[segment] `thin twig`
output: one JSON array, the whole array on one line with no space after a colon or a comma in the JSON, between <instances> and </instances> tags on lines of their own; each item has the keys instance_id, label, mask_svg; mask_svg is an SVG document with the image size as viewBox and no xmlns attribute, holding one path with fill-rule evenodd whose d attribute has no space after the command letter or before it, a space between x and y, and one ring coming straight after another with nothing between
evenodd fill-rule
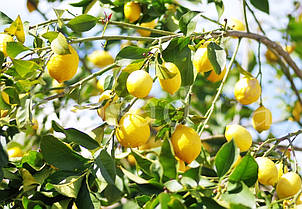
<instances>
[{"instance_id":1,"label":"thin twig","mask_svg":"<svg viewBox=\"0 0 302 209\"><path fill-rule=\"evenodd\" d=\"M209 108L208 112L209 114L205 117L207 117L205 121L198 126L197 131L198 129L198 134L201 135L215 108L216 103L218 99L222 92L223 88L224 85L226 81L231 68L233 64L238 51L241 40L239 37L235 50L228 66L226 72L222 81L215 96L210 108Z\"/></svg>"},{"instance_id":2,"label":"thin twig","mask_svg":"<svg viewBox=\"0 0 302 209\"><path fill-rule=\"evenodd\" d=\"M249 33L249 28L247 19L246 8L246 0L243 0L243 6L244 18L246 26L247 33L248 31Z\"/></svg>"},{"instance_id":3,"label":"thin twig","mask_svg":"<svg viewBox=\"0 0 302 209\"><path fill-rule=\"evenodd\" d=\"M254 12L246 2L246 6L251 13L255 20L261 32L265 35L266 35L266 34L261 25L256 16Z\"/></svg>"}]
</instances>

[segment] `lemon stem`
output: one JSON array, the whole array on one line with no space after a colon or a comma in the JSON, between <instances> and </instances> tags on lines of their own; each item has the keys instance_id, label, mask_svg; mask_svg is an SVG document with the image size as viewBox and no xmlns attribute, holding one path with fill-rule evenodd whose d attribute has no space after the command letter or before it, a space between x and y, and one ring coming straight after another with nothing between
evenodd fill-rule
<instances>
[{"instance_id":1,"label":"lemon stem","mask_svg":"<svg viewBox=\"0 0 302 209\"><path fill-rule=\"evenodd\" d=\"M210 107L207 112L205 121L199 125L197 129L199 135L200 137L209 120L215 108L216 103L220 96L222 92L223 88L224 85L226 81L231 68L233 64L239 48L241 40L241 38L239 38L234 52L229 64L226 70L226 72L221 83Z\"/></svg>"},{"instance_id":2,"label":"lemon stem","mask_svg":"<svg viewBox=\"0 0 302 209\"><path fill-rule=\"evenodd\" d=\"M249 33L249 28L247 19L246 8L246 2L247 1L243 0L243 8L244 16L246 27L247 32Z\"/></svg>"},{"instance_id":3,"label":"lemon stem","mask_svg":"<svg viewBox=\"0 0 302 209\"><path fill-rule=\"evenodd\" d=\"M258 45L258 61L259 71L257 77L260 76L260 85L261 89L260 102L260 106L262 106L263 97L262 94L263 96L262 89L262 75L261 62L260 55L261 43L259 40Z\"/></svg>"},{"instance_id":4,"label":"lemon stem","mask_svg":"<svg viewBox=\"0 0 302 209\"><path fill-rule=\"evenodd\" d=\"M256 22L261 32L265 35L266 34L261 25L254 12L247 3L245 4L248 9L251 13L254 18L254 19Z\"/></svg>"}]
</instances>

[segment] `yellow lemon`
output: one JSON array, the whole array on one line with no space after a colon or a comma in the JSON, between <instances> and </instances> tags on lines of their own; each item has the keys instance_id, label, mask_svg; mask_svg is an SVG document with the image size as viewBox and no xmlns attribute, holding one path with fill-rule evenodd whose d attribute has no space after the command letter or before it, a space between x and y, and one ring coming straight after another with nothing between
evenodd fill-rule
<instances>
[{"instance_id":1,"label":"yellow lemon","mask_svg":"<svg viewBox=\"0 0 302 209\"><path fill-rule=\"evenodd\" d=\"M112 57L108 51L98 50L97 50L88 55L88 60L96 66L100 68L106 67L107 66L113 63L114 61L113 57Z\"/></svg>"},{"instance_id":2,"label":"yellow lemon","mask_svg":"<svg viewBox=\"0 0 302 209\"><path fill-rule=\"evenodd\" d=\"M108 100L105 105L98 109L97 112L100 117L105 121L106 119L105 113L106 109L110 104L110 103L109 99L112 98L113 94L112 90L107 90L103 92L100 97L99 100L100 103L105 100ZM113 98L113 102L117 100L118 98L118 96L116 96Z\"/></svg>"},{"instance_id":3,"label":"yellow lemon","mask_svg":"<svg viewBox=\"0 0 302 209\"><path fill-rule=\"evenodd\" d=\"M9 35L4 33L1 33L0 36L0 52L1 50L6 58L7 54L7 50L6 52L7 42L12 42L14 41L12 36Z\"/></svg>"},{"instance_id":4,"label":"yellow lemon","mask_svg":"<svg viewBox=\"0 0 302 209\"><path fill-rule=\"evenodd\" d=\"M233 30L242 31L246 30L245 29L245 26L241 20L235 18L231 18L230 24Z\"/></svg>"},{"instance_id":5,"label":"yellow lemon","mask_svg":"<svg viewBox=\"0 0 302 209\"><path fill-rule=\"evenodd\" d=\"M237 159L233 165L234 168L238 166L241 161L242 157L239 155Z\"/></svg>"},{"instance_id":6,"label":"yellow lemon","mask_svg":"<svg viewBox=\"0 0 302 209\"><path fill-rule=\"evenodd\" d=\"M255 129L260 133L265 130L268 130L270 127L272 123L272 116L271 111L263 106L261 106L255 110L252 117L252 122L254 129Z\"/></svg>"},{"instance_id":7,"label":"yellow lemon","mask_svg":"<svg viewBox=\"0 0 302 209\"><path fill-rule=\"evenodd\" d=\"M79 63L79 59L78 55L76 51L73 47L69 45L70 54L60 55L59 54L55 54L52 56L47 64L47 68L50 76L55 79L60 83L69 80L74 77L75 73L76 74Z\"/></svg>"},{"instance_id":8,"label":"yellow lemon","mask_svg":"<svg viewBox=\"0 0 302 209\"><path fill-rule=\"evenodd\" d=\"M2 99L3 99L5 103L10 104L10 101L9 96L6 92L2 91L1 93Z\"/></svg>"},{"instance_id":9,"label":"yellow lemon","mask_svg":"<svg viewBox=\"0 0 302 209\"><path fill-rule=\"evenodd\" d=\"M300 121L300 116L302 112L302 106L300 102L298 101L296 101L294 107L292 111L292 114L295 120L296 121Z\"/></svg>"},{"instance_id":10,"label":"yellow lemon","mask_svg":"<svg viewBox=\"0 0 302 209\"><path fill-rule=\"evenodd\" d=\"M37 119L33 119L32 122L32 127L34 130L38 130L39 126Z\"/></svg>"},{"instance_id":11,"label":"yellow lemon","mask_svg":"<svg viewBox=\"0 0 302 209\"><path fill-rule=\"evenodd\" d=\"M149 121L140 116L135 114L130 114L128 113L123 116L122 117L119 122L119 126L116 130L116 136L121 145L125 147L130 147L132 148L140 146L144 144L149 140L150 134Z\"/></svg>"},{"instance_id":12,"label":"yellow lemon","mask_svg":"<svg viewBox=\"0 0 302 209\"><path fill-rule=\"evenodd\" d=\"M259 83L257 79L244 77L245 78L242 78L235 84L234 93L236 100L240 102L241 104L246 105L250 104L257 101L259 98L261 94L261 88Z\"/></svg>"},{"instance_id":13,"label":"yellow lemon","mask_svg":"<svg viewBox=\"0 0 302 209\"><path fill-rule=\"evenodd\" d=\"M180 72L177 66L174 64L170 62L166 62L162 64L164 65L163 66L168 69L169 72L176 74L173 78L169 79L159 79L159 82L163 90L173 95L180 87L181 85L181 77Z\"/></svg>"},{"instance_id":14,"label":"yellow lemon","mask_svg":"<svg viewBox=\"0 0 302 209\"><path fill-rule=\"evenodd\" d=\"M134 96L138 98L142 98L147 97L152 88L153 82L153 81L151 77L146 71L142 70L138 70L133 72L128 76L126 83L126 86L129 93Z\"/></svg>"},{"instance_id":15,"label":"yellow lemon","mask_svg":"<svg viewBox=\"0 0 302 209\"><path fill-rule=\"evenodd\" d=\"M229 125L226 127L225 134L226 140L229 141L233 139L235 143L240 150L240 152L243 152L248 151L252 144L252 137L248 130L245 128L239 125L233 124L234 125Z\"/></svg>"},{"instance_id":16,"label":"yellow lemon","mask_svg":"<svg viewBox=\"0 0 302 209\"><path fill-rule=\"evenodd\" d=\"M301 184L301 179L299 175L293 172L290 172L283 174L279 180L276 187L277 196L281 199L289 197L295 195L301 188L302 182Z\"/></svg>"},{"instance_id":17,"label":"yellow lemon","mask_svg":"<svg viewBox=\"0 0 302 209\"><path fill-rule=\"evenodd\" d=\"M64 83L59 83L55 80L53 80L52 83L53 88L55 88L64 87ZM64 89L58 89L54 90L57 94L63 93L64 91Z\"/></svg>"},{"instance_id":18,"label":"yellow lemon","mask_svg":"<svg viewBox=\"0 0 302 209\"><path fill-rule=\"evenodd\" d=\"M140 18L141 11L141 7L140 7L139 3L131 2L129 2L124 5L124 12L125 18L129 20L130 23L132 23L136 21Z\"/></svg>"},{"instance_id":19,"label":"yellow lemon","mask_svg":"<svg viewBox=\"0 0 302 209\"><path fill-rule=\"evenodd\" d=\"M268 62L272 63L278 61L278 57L270 50L268 49L265 54L265 56Z\"/></svg>"},{"instance_id":20,"label":"yellow lemon","mask_svg":"<svg viewBox=\"0 0 302 209\"><path fill-rule=\"evenodd\" d=\"M220 74L218 74L214 71L216 70L212 70L209 75L206 79L209 80L209 81L214 83L222 80L225 75L226 71L226 68L224 68L223 71L220 72Z\"/></svg>"},{"instance_id":21,"label":"yellow lemon","mask_svg":"<svg viewBox=\"0 0 302 209\"><path fill-rule=\"evenodd\" d=\"M160 139L156 140L155 141L155 136L151 137L147 142L147 143L144 144L139 147L140 150L148 150L153 148L160 147L162 145L162 141Z\"/></svg>"},{"instance_id":22,"label":"yellow lemon","mask_svg":"<svg viewBox=\"0 0 302 209\"><path fill-rule=\"evenodd\" d=\"M9 158L20 157L24 156L23 155L23 151L19 148L21 147L16 146L14 147L10 147L12 148L7 149L7 151Z\"/></svg>"},{"instance_id":23,"label":"yellow lemon","mask_svg":"<svg viewBox=\"0 0 302 209\"><path fill-rule=\"evenodd\" d=\"M289 53L290 54L295 50L296 46L294 45L288 45L285 47L285 51Z\"/></svg>"},{"instance_id":24,"label":"yellow lemon","mask_svg":"<svg viewBox=\"0 0 302 209\"><path fill-rule=\"evenodd\" d=\"M201 141L199 136L195 131L195 130L191 128L184 125L178 125L173 133L171 137L171 140L175 154L179 159L189 164L190 163L197 158L201 151L201 145L202 147Z\"/></svg>"},{"instance_id":25,"label":"yellow lemon","mask_svg":"<svg viewBox=\"0 0 302 209\"><path fill-rule=\"evenodd\" d=\"M213 67L208 58L207 43L205 43L199 47L195 53L194 57L193 58L193 64L197 71L201 73L209 71L213 69Z\"/></svg>"},{"instance_id":26,"label":"yellow lemon","mask_svg":"<svg viewBox=\"0 0 302 209\"><path fill-rule=\"evenodd\" d=\"M278 172L277 167L276 167L274 162L268 158L266 157L258 157L255 159L258 165L258 180L261 184L266 185L270 185L274 186L277 183L278 179Z\"/></svg>"},{"instance_id":27,"label":"yellow lemon","mask_svg":"<svg viewBox=\"0 0 302 209\"><path fill-rule=\"evenodd\" d=\"M157 22L158 21L154 20L150 22L141 23L140 26L153 29L156 26ZM137 31L141 36L145 37L149 37L151 35L151 31L140 29L137 30Z\"/></svg>"},{"instance_id":28,"label":"yellow lemon","mask_svg":"<svg viewBox=\"0 0 302 209\"><path fill-rule=\"evenodd\" d=\"M285 165L284 167L282 162L279 163L278 164L277 162L276 167L278 171L278 179L280 179L280 178L283 174L288 172L288 167Z\"/></svg>"},{"instance_id":29,"label":"yellow lemon","mask_svg":"<svg viewBox=\"0 0 302 209\"><path fill-rule=\"evenodd\" d=\"M136 161L135 157L131 154L130 153L127 157L127 159L128 163L132 166L135 166L136 162Z\"/></svg>"}]
</instances>

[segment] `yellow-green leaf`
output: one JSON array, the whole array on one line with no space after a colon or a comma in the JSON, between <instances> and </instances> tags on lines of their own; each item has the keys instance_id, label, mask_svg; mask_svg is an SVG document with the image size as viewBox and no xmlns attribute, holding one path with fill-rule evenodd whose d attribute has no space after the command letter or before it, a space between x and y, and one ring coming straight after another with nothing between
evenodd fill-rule
<instances>
[{"instance_id":1,"label":"yellow-green leaf","mask_svg":"<svg viewBox=\"0 0 302 209\"><path fill-rule=\"evenodd\" d=\"M5 29L5 32L9 33L7 34L15 35L17 37L18 41L21 41L19 42L24 43L25 39L25 35L22 21L21 20L21 19L19 14L17 18L10 26L10 27Z\"/></svg>"}]
</instances>

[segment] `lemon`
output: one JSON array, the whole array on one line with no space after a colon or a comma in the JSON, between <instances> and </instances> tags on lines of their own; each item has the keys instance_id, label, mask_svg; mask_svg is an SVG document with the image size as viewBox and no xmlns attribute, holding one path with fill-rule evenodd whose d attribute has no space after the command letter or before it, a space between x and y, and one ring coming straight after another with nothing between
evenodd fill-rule
<instances>
[{"instance_id":1,"label":"lemon","mask_svg":"<svg viewBox=\"0 0 302 209\"><path fill-rule=\"evenodd\" d=\"M302 192L298 197L296 201L296 205L301 205L302 207Z\"/></svg>"},{"instance_id":2,"label":"lemon","mask_svg":"<svg viewBox=\"0 0 302 209\"><path fill-rule=\"evenodd\" d=\"M104 86L102 80L98 80L97 83L97 88L101 93L104 92Z\"/></svg>"},{"instance_id":3,"label":"lemon","mask_svg":"<svg viewBox=\"0 0 302 209\"><path fill-rule=\"evenodd\" d=\"M155 138L155 136L153 136L147 141L148 142L144 144L139 147L140 150L148 150L153 148L160 147L162 145L162 141L158 139L157 141Z\"/></svg>"},{"instance_id":4,"label":"lemon","mask_svg":"<svg viewBox=\"0 0 302 209\"><path fill-rule=\"evenodd\" d=\"M241 78L235 85L234 92L235 97L241 104L246 105L250 104L257 101L259 99L261 92L261 88L259 83L257 79L244 77L245 78Z\"/></svg>"},{"instance_id":5,"label":"lemon","mask_svg":"<svg viewBox=\"0 0 302 209\"><path fill-rule=\"evenodd\" d=\"M234 125L230 125L226 126L225 135L227 141L229 141L233 139L235 143L240 150L240 152L243 152L248 151L252 144L252 137L248 130L245 128L239 125L233 124Z\"/></svg>"},{"instance_id":6,"label":"lemon","mask_svg":"<svg viewBox=\"0 0 302 209\"><path fill-rule=\"evenodd\" d=\"M147 97L152 88L153 82L153 81L151 77L146 71L142 70L138 70L133 72L128 76L126 83L126 86L129 93L134 96L138 98L142 98Z\"/></svg>"},{"instance_id":7,"label":"lemon","mask_svg":"<svg viewBox=\"0 0 302 209\"><path fill-rule=\"evenodd\" d=\"M97 112L100 117L105 121L106 120L105 113L106 109L110 104L110 100L108 99L112 98L113 94L112 90L108 90L104 91L101 95L99 99L99 103L100 103L105 100L108 100L105 105L98 109ZM113 102L117 100L118 98L116 95L113 99Z\"/></svg>"},{"instance_id":8,"label":"lemon","mask_svg":"<svg viewBox=\"0 0 302 209\"><path fill-rule=\"evenodd\" d=\"M71 79L76 74L79 63L79 59L78 55L76 51L73 47L69 45L70 54L60 55L59 54L55 54L52 56L47 64L47 68L49 73L51 77L55 79L60 83Z\"/></svg>"},{"instance_id":9,"label":"lemon","mask_svg":"<svg viewBox=\"0 0 302 209\"><path fill-rule=\"evenodd\" d=\"M6 52L7 42L12 42L14 41L12 37L12 36L9 35L4 33L1 33L0 36L0 52L1 50L6 58L7 54L7 50Z\"/></svg>"},{"instance_id":10,"label":"lemon","mask_svg":"<svg viewBox=\"0 0 302 209\"><path fill-rule=\"evenodd\" d=\"M258 180L261 184L266 185L270 185L274 186L277 183L278 179L278 172L277 167L276 167L274 162L268 158L266 157L258 157L255 159L258 165Z\"/></svg>"},{"instance_id":11,"label":"lemon","mask_svg":"<svg viewBox=\"0 0 302 209\"><path fill-rule=\"evenodd\" d=\"M197 158L201 151L201 145L202 147L201 141L199 136L195 131L195 130L191 128L184 125L178 125L173 133L171 137L171 140L176 157L177 157L181 160L189 164L190 163Z\"/></svg>"},{"instance_id":12,"label":"lemon","mask_svg":"<svg viewBox=\"0 0 302 209\"><path fill-rule=\"evenodd\" d=\"M237 159L234 163L233 166L234 168L238 166L241 161L242 157L239 155Z\"/></svg>"},{"instance_id":13,"label":"lemon","mask_svg":"<svg viewBox=\"0 0 302 209\"><path fill-rule=\"evenodd\" d=\"M201 72L200 73L209 71L213 69L213 67L208 58L208 54L207 47L208 44L205 43L199 47L195 53L194 57L193 58L193 64L197 71L197 72Z\"/></svg>"},{"instance_id":14,"label":"lemon","mask_svg":"<svg viewBox=\"0 0 302 209\"><path fill-rule=\"evenodd\" d=\"M165 62L164 61L163 66L168 69L169 72L176 74L173 78L167 79L159 79L159 82L163 90L173 95L180 87L181 85L181 77L180 72L177 66L174 64L170 62Z\"/></svg>"},{"instance_id":15,"label":"lemon","mask_svg":"<svg viewBox=\"0 0 302 209\"><path fill-rule=\"evenodd\" d=\"M246 30L245 29L245 26L241 20L235 18L231 18L230 24L233 30L242 31Z\"/></svg>"},{"instance_id":16,"label":"lemon","mask_svg":"<svg viewBox=\"0 0 302 209\"><path fill-rule=\"evenodd\" d=\"M268 62L272 63L278 61L278 57L270 50L268 49L265 54L265 56Z\"/></svg>"},{"instance_id":17,"label":"lemon","mask_svg":"<svg viewBox=\"0 0 302 209\"><path fill-rule=\"evenodd\" d=\"M10 101L9 96L6 92L2 91L1 94L2 98L5 103L10 104Z\"/></svg>"},{"instance_id":18,"label":"lemon","mask_svg":"<svg viewBox=\"0 0 302 209\"><path fill-rule=\"evenodd\" d=\"M97 50L88 55L88 60L96 66L100 68L106 67L107 66L113 63L114 61L113 57L112 57L108 51L98 50Z\"/></svg>"},{"instance_id":19,"label":"lemon","mask_svg":"<svg viewBox=\"0 0 302 209\"><path fill-rule=\"evenodd\" d=\"M136 160L134 156L131 154L130 153L127 157L127 160L130 165L133 166L136 164Z\"/></svg>"},{"instance_id":20,"label":"lemon","mask_svg":"<svg viewBox=\"0 0 302 209\"><path fill-rule=\"evenodd\" d=\"M272 123L272 116L271 111L263 106L261 106L255 110L252 117L252 122L254 129L255 129L260 133L265 130L268 130L270 127Z\"/></svg>"},{"instance_id":21,"label":"lemon","mask_svg":"<svg viewBox=\"0 0 302 209\"><path fill-rule=\"evenodd\" d=\"M278 179L280 179L280 178L283 174L288 172L288 167L285 165L284 167L282 162L279 163L278 164L277 162L276 167L278 171Z\"/></svg>"},{"instance_id":22,"label":"lemon","mask_svg":"<svg viewBox=\"0 0 302 209\"><path fill-rule=\"evenodd\" d=\"M299 175L293 172L290 172L283 174L279 180L276 187L277 196L281 199L289 197L294 195L300 190L302 183L301 184L301 179Z\"/></svg>"},{"instance_id":23,"label":"lemon","mask_svg":"<svg viewBox=\"0 0 302 209\"><path fill-rule=\"evenodd\" d=\"M158 21L154 20L150 22L141 23L140 26L153 29L156 26L157 22ZM140 29L137 30L137 31L141 36L145 37L149 37L151 35L151 31Z\"/></svg>"},{"instance_id":24,"label":"lemon","mask_svg":"<svg viewBox=\"0 0 302 209\"><path fill-rule=\"evenodd\" d=\"M214 71L216 70L212 70L209 75L206 79L209 80L209 81L214 83L222 80L225 75L226 71L226 68L224 68L223 71L220 72L220 74L218 74Z\"/></svg>"},{"instance_id":25,"label":"lemon","mask_svg":"<svg viewBox=\"0 0 302 209\"><path fill-rule=\"evenodd\" d=\"M125 147L130 147L132 148L140 146L144 144L149 140L150 134L149 121L140 116L139 115L126 113L120 120L119 122L119 126L116 130L116 136L121 145Z\"/></svg>"},{"instance_id":26,"label":"lemon","mask_svg":"<svg viewBox=\"0 0 302 209\"><path fill-rule=\"evenodd\" d=\"M296 45L288 45L285 47L285 51L289 53L290 54L294 51L296 47L294 46Z\"/></svg>"},{"instance_id":27,"label":"lemon","mask_svg":"<svg viewBox=\"0 0 302 209\"><path fill-rule=\"evenodd\" d=\"M141 7L140 7L139 3L131 2L129 2L124 5L124 12L125 18L129 20L130 23L132 23L136 21L140 18L141 11Z\"/></svg>"},{"instance_id":28,"label":"lemon","mask_svg":"<svg viewBox=\"0 0 302 209\"><path fill-rule=\"evenodd\" d=\"M298 101L296 101L294 107L292 111L292 114L295 120L296 121L300 121L300 116L302 112L302 106L300 102Z\"/></svg>"},{"instance_id":29,"label":"lemon","mask_svg":"<svg viewBox=\"0 0 302 209\"><path fill-rule=\"evenodd\" d=\"M23 155L23 151L19 148L21 147L16 146L14 147L10 147L12 148L7 149L7 151L9 158L20 157L24 156Z\"/></svg>"},{"instance_id":30,"label":"lemon","mask_svg":"<svg viewBox=\"0 0 302 209\"><path fill-rule=\"evenodd\" d=\"M53 88L62 87L64 87L64 83L59 83L55 80L53 80L52 83ZM57 94L63 93L64 91L64 89L58 89L54 90Z\"/></svg>"}]
</instances>

